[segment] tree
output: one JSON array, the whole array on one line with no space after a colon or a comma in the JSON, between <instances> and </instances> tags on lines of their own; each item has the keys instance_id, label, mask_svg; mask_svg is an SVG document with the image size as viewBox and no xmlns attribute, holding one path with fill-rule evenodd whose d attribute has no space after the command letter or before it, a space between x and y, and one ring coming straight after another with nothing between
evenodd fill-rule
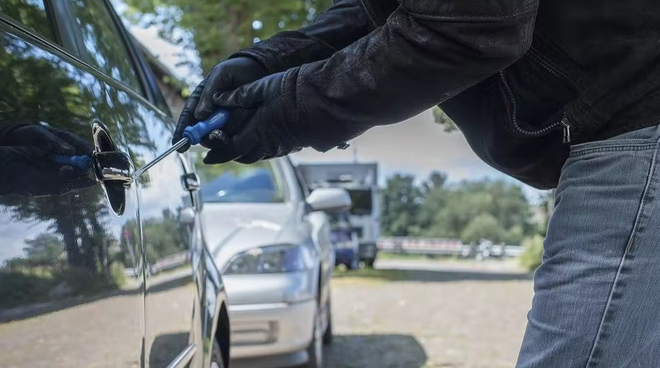
<instances>
[{"instance_id":1,"label":"tree","mask_svg":"<svg viewBox=\"0 0 660 368\"><path fill-rule=\"evenodd\" d=\"M541 265L542 261L543 251L543 237L539 235L534 235L533 237L529 237L524 240L522 245L524 249L523 253L520 259L521 265L530 271L533 271Z\"/></svg>"},{"instance_id":2,"label":"tree","mask_svg":"<svg viewBox=\"0 0 660 368\"><path fill-rule=\"evenodd\" d=\"M65 248L60 238L53 234L47 233L43 233L32 239L26 239L25 242L26 246L24 250L30 263L34 266L48 266L56 263L64 253Z\"/></svg>"},{"instance_id":3,"label":"tree","mask_svg":"<svg viewBox=\"0 0 660 368\"><path fill-rule=\"evenodd\" d=\"M383 214L382 221L383 233L389 235L448 238L458 238L471 241L477 241L483 238L496 242L505 242L509 244L520 244L524 236L532 234L534 229L530 222L530 206L520 187L501 181L482 180L478 181L466 181L448 186L446 173L434 172L420 185L416 186L413 177L397 175L389 179L383 191Z\"/></svg>"},{"instance_id":4,"label":"tree","mask_svg":"<svg viewBox=\"0 0 660 368\"><path fill-rule=\"evenodd\" d=\"M481 214L471 220L461 233L461 240L465 243L479 243L481 239L487 239L496 243L500 243L504 237L505 231L498 222L497 219L490 214Z\"/></svg>"},{"instance_id":5,"label":"tree","mask_svg":"<svg viewBox=\"0 0 660 368\"><path fill-rule=\"evenodd\" d=\"M407 236L415 224L421 200L421 192L419 188L414 185L414 177L401 175L398 174L388 180L385 188L382 192L382 218L381 222L384 233L391 236Z\"/></svg>"},{"instance_id":6,"label":"tree","mask_svg":"<svg viewBox=\"0 0 660 368\"><path fill-rule=\"evenodd\" d=\"M197 67L197 74L208 73L213 66L233 53L256 42L270 37L279 31L297 29L311 22L316 15L331 5L332 0L288 0L266 1L240 0L124 0L128 7L125 15L132 22L145 27L157 25L161 38L190 50L195 48L201 60L201 70ZM194 68L198 66L185 62Z\"/></svg>"},{"instance_id":7,"label":"tree","mask_svg":"<svg viewBox=\"0 0 660 368\"><path fill-rule=\"evenodd\" d=\"M443 127L444 131L448 133L454 132L459 130L457 126L452 119L448 117L441 108L437 106L435 106L432 111L435 122Z\"/></svg>"},{"instance_id":8,"label":"tree","mask_svg":"<svg viewBox=\"0 0 660 368\"><path fill-rule=\"evenodd\" d=\"M515 225L506 231L502 240L505 243L509 245L520 245L525 235L523 228L519 225Z\"/></svg>"}]
</instances>

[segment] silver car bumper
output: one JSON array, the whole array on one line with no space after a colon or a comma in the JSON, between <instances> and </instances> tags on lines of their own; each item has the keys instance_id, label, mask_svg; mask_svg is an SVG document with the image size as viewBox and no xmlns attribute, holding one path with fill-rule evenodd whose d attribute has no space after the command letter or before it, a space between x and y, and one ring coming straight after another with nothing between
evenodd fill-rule
<instances>
[{"instance_id":1,"label":"silver car bumper","mask_svg":"<svg viewBox=\"0 0 660 368\"><path fill-rule=\"evenodd\" d=\"M312 338L315 308L317 303L313 300L292 304L283 303L279 304L268 304L233 306L229 310L231 325L232 359L250 358L293 353L303 350L308 346Z\"/></svg>"},{"instance_id":2,"label":"silver car bumper","mask_svg":"<svg viewBox=\"0 0 660 368\"><path fill-rule=\"evenodd\" d=\"M316 304L316 279L317 269L296 273L257 275L231 275L223 276L229 302L229 311L231 331L231 359L241 359L280 355L303 351L309 344L312 338Z\"/></svg>"}]
</instances>

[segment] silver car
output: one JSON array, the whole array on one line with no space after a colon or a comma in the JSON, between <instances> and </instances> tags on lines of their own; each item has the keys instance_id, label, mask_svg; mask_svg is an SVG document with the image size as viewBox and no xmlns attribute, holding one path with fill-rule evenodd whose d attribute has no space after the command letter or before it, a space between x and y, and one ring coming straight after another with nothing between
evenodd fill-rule
<instances>
[{"instance_id":1,"label":"silver car","mask_svg":"<svg viewBox=\"0 0 660 368\"><path fill-rule=\"evenodd\" d=\"M322 367L322 345L331 341L330 283L335 263L335 255L330 239L330 224L325 212L346 210L351 204L349 193L342 189L318 189L308 196L306 186L287 157L251 165L243 165L232 163L216 166L197 165L202 183L200 193L203 203L203 226L213 258L222 272L230 306L232 366L281 367L305 364L309 367Z\"/></svg>"}]
</instances>

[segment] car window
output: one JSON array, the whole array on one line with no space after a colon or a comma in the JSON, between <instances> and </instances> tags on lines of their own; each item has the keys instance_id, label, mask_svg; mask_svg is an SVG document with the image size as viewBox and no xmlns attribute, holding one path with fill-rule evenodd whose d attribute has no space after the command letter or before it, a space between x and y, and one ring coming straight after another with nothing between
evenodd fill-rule
<instances>
[{"instance_id":1,"label":"car window","mask_svg":"<svg viewBox=\"0 0 660 368\"><path fill-rule=\"evenodd\" d=\"M47 14L46 8L43 0L0 0L0 12L9 17L19 22L43 36L51 40L55 41L53 30Z\"/></svg>"},{"instance_id":2,"label":"car window","mask_svg":"<svg viewBox=\"0 0 660 368\"><path fill-rule=\"evenodd\" d=\"M352 201L351 213L355 215L370 215L373 209L372 196L371 190L353 189L348 190Z\"/></svg>"},{"instance_id":3,"label":"car window","mask_svg":"<svg viewBox=\"0 0 660 368\"><path fill-rule=\"evenodd\" d=\"M229 163L221 165L197 165L198 174L201 180L200 194L203 202L208 203L276 203L284 201L283 185L280 174L272 162L262 162L250 165L244 165L233 163Z\"/></svg>"},{"instance_id":4,"label":"car window","mask_svg":"<svg viewBox=\"0 0 660 368\"><path fill-rule=\"evenodd\" d=\"M80 28L84 44L91 64L107 75L123 83L138 92L142 93L140 82L132 60L109 11L104 1L98 0L70 0L71 8L76 21Z\"/></svg>"}]
</instances>

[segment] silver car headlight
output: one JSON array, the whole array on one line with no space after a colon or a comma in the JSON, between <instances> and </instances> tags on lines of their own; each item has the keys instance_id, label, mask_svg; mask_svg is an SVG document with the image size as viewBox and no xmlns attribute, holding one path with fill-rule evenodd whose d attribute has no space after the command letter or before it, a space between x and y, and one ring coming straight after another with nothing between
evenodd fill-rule
<instances>
[{"instance_id":1,"label":"silver car headlight","mask_svg":"<svg viewBox=\"0 0 660 368\"><path fill-rule=\"evenodd\" d=\"M253 274L266 274L296 272L305 270L311 268L313 263L311 251L307 247L300 245L282 244L280 245L274 245L258 247L245 251L234 256L225 268L224 273L230 275Z\"/></svg>"}]
</instances>

